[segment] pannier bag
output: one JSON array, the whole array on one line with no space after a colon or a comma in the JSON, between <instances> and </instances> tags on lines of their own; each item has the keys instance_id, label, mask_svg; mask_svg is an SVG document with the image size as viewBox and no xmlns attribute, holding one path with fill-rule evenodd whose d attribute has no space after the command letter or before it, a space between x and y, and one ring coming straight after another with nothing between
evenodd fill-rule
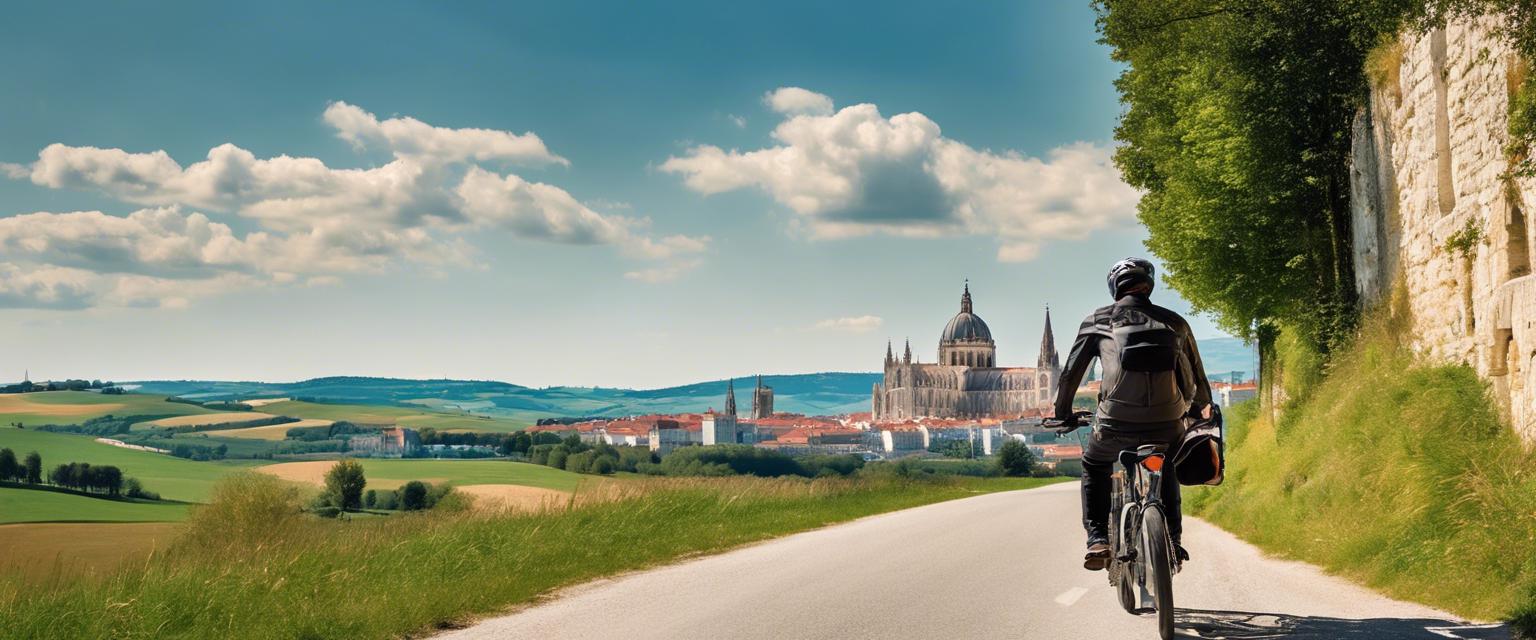
<instances>
[{"instance_id":1,"label":"pannier bag","mask_svg":"<svg viewBox=\"0 0 1536 640\"><path fill-rule=\"evenodd\" d=\"M1177 479L1181 485L1191 486L1202 485L1218 485L1222 483L1224 472L1224 424L1219 406L1213 404L1211 419L1196 419L1188 428L1174 460Z\"/></svg>"}]
</instances>

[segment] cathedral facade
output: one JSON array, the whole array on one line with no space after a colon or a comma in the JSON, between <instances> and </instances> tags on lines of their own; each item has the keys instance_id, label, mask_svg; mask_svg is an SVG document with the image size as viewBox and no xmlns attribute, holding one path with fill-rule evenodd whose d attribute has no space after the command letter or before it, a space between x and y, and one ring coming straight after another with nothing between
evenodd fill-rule
<instances>
[{"instance_id":1,"label":"cathedral facade","mask_svg":"<svg viewBox=\"0 0 1536 640\"><path fill-rule=\"evenodd\" d=\"M909 342L900 360L896 358L889 343L885 359L883 381L874 385L872 396L872 418L877 422L923 417L954 418L1011 418L1034 413L1052 406L1060 369L1048 308L1036 367L998 367L996 360L996 347L987 324L975 313L967 284L961 299L961 310L947 324L940 337L937 363L914 362Z\"/></svg>"}]
</instances>

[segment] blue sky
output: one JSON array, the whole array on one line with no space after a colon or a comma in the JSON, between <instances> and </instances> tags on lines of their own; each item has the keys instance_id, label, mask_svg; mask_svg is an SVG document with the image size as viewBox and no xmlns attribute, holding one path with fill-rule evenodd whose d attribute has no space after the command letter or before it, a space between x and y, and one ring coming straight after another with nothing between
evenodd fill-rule
<instances>
[{"instance_id":1,"label":"blue sky","mask_svg":"<svg viewBox=\"0 0 1536 640\"><path fill-rule=\"evenodd\" d=\"M653 387L740 374L875 369L889 336L927 360L967 278L1005 364L1033 364L1047 301L1064 342L1083 315L1106 300L1101 274L1114 258L1145 253L1130 191L1107 163L1118 106L1111 82L1117 70L1096 40L1086 2L875 3L307 3L78 5L59 2L13 8L0 36L0 232L0 351L11 369L30 368L35 377L297 379L325 375L488 378L521 383ZM1219 335L1207 321L1192 317L1198 336ZM1165 291L1161 300L1182 312L1188 306Z\"/></svg>"}]
</instances>

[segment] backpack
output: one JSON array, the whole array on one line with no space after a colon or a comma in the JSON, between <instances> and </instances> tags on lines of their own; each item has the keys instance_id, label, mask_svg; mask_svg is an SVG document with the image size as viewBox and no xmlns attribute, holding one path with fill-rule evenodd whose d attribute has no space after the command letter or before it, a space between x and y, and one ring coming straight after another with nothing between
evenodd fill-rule
<instances>
[{"instance_id":1,"label":"backpack","mask_svg":"<svg viewBox=\"0 0 1536 640\"><path fill-rule=\"evenodd\" d=\"M1208 420L1194 420L1187 430L1174 457L1175 474L1180 485L1220 485L1224 478L1224 424L1219 405L1211 405L1212 417Z\"/></svg>"},{"instance_id":2,"label":"backpack","mask_svg":"<svg viewBox=\"0 0 1536 640\"><path fill-rule=\"evenodd\" d=\"M1107 344L1101 343L1100 354L1104 375L1101 387L1099 410L1101 417L1127 422L1166 422L1182 418L1190 406L1195 388L1182 334L1142 309L1128 306L1116 306L1104 330Z\"/></svg>"}]
</instances>

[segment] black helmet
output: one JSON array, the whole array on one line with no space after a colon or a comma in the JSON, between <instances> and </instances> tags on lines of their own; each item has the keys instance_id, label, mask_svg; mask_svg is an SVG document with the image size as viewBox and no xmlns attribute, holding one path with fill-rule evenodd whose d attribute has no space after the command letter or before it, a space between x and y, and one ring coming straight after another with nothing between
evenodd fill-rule
<instances>
[{"instance_id":1,"label":"black helmet","mask_svg":"<svg viewBox=\"0 0 1536 640\"><path fill-rule=\"evenodd\" d=\"M1112 297L1117 299L1121 297L1123 292L1132 285L1144 282L1148 285L1148 294L1155 285L1155 269L1152 263L1142 258L1129 257L1117 262L1111 267L1107 276L1107 284Z\"/></svg>"}]
</instances>

